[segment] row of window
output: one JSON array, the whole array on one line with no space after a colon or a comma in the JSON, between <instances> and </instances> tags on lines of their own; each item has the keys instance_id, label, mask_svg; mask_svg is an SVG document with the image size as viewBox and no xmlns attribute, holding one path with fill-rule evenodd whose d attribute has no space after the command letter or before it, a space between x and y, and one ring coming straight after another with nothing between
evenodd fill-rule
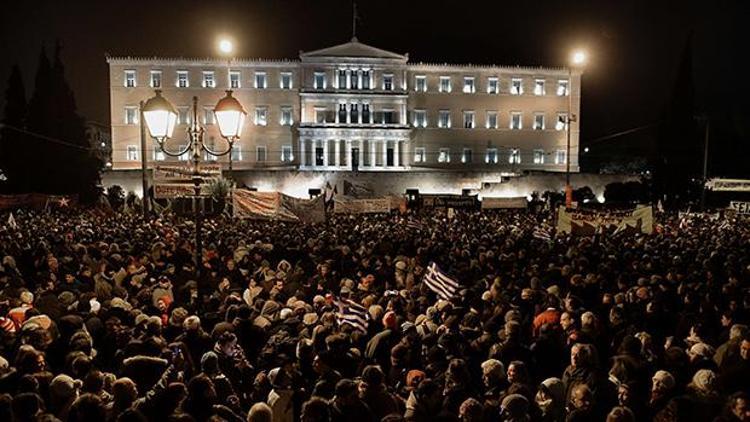
<instances>
[{"instance_id":1,"label":"row of window","mask_svg":"<svg viewBox=\"0 0 750 422\"><path fill-rule=\"evenodd\" d=\"M369 70L340 69L334 81L334 89L361 89L368 90L374 88L373 73ZM268 89L268 74L264 71L255 71L253 81L253 87L257 89ZM217 88L217 83L215 71L202 71L201 86L205 88ZM520 95L524 94L523 78L513 77L509 81L508 92L512 95ZM486 94L499 94L501 89L499 77L488 77L486 81ZM327 89L327 72L319 71L314 73L313 85L315 89ZM179 88L186 88L190 86L189 74L187 70L178 70L175 82L175 86ZM476 77L464 75L462 93L477 93ZM414 92L428 92L427 75L415 75L414 80ZM439 76L438 92L445 93L452 93L452 76ZM293 89L292 72L281 72L279 79L279 89ZM538 96L547 95L546 80L541 78L535 78L533 88L533 94ZM153 88L162 88L162 70L152 70L150 73L149 86ZM394 91L394 75L386 72L382 77L380 88L385 91ZM229 88L236 89L242 87L241 73L237 71L229 71ZM135 70L125 70L124 86L132 88L137 86L137 75ZM555 93L559 96L567 96L569 92L569 80L560 78L557 82Z\"/></svg>"},{"instance_id":2,"label":"row of window","mask_svg":"<svg viewBox=\"0 0 750 422\"><path fill-rule=\"evenodd\" d=\"M269 108L266 106L255 106L254 123L257 126L268 126ZM279 124L282 126L290 126L294 123L292 106L280 106ZM128 125L134 125L138 124L138 106L125 106L124 123ZM191 117L190 108L186 106L177 107L178 114L177 119L177 125L186 125L191 123L190 120ZM212 125L216 122L213 109L212 107L203 107L202 123L205 125Z\"/></svg>"},{"instance_id":3,"label":"row of window","mask_svg":"<svg viewBox=\"0 0 750 422\"><path fill-rule=\"evenodd\" d=\"M513 77L509 81L508 92L512 95L520 95L524 94L524 89L523 78ZM499 94L501 89L499 77L488 77L486 81L485 92L489 94ZM472 76L463 76L462 93L476 93L477 89L476 78ZM439 76L438 92L444 93L448 93L452 92L452 76ZM427 75L416 75L414 78L414 91L419 92L428 92ZM538 96L547 95L547 80L540 78L534 79L533 94ZM557 96L567 96L569 92L569 81L566 79L561 79L557 81L557 86L555 92Z\"/></svg>"},{"instance_id":4,"label":"row of window","mask_svg":"<svg viewBox=\"0 0 750 422\"><path fill-rule=\"evenodd\" d=\"M413 110L412 126L419 128L424 128L428 127L427 110ZM437 128L452 128L451 114L451 110L439 110L438 115ZM523 112L510 112L510 117L508 125L510 129L518 130L523 129ZM472 110L465 110L463 113L463 128L470 129L476 128L476 113ZM533 117L532 128L535 130L546 130L546 118L544 112L534 112ZM485 128L490 129L498 129L498 111L486 111L485 118ZM555 130L567 130L567 113L559 112L555 122Z\"/></svg>"},{"instance_id":5,"label":"row of window","mask_svg":"<svg viewBox=\"0 0 750 422\"><path fill-rule=\"evenodd\" d=\"M519 164L525 161L522 156L527 153L523 153L521 149L515 148L507 149L507 153L503 160L507 159L508 164ZM542 149L534 149L526 160L530 159L533 164L544 164L549 161L546 157L547 153ZM487 148L485 152L484 162L490 164L497 164L500 160L497 148ZM451 148L440 148L437 154L436 161L439 163L451 163ZM416 147L414 155L414 163L425 163L429 162L425 147ZM559 165L566 163L566 150L562 149L554 151L553 163ZM473 162L473 150L469 148L463 148L461 152L461 163L469 164Z\"/></svg>"},{"instance_id":6,"label":"row of window","mask_svg":"<svg viewBox=\"0 0 750 422\"><path fill-rule=\"evenodd\" d=\"M280 162L290 162L294 160L293 150L291 145L282 145L281 149L280 158ZM138 145L127 145L126 159L129 161L140 161ZM256 162L266 162L268 158L267 146L256 146L255 153ZM231 157L232 161L242 161L244 154L249 150L242 150L237 144L232 148ZM159 147L154 147L152 157L153 160L160 161L166 160L167 156ZM192 157L189 151L177 157L179 161L188 161ZM215 161L218 157L204 152L203 160L208 161ZM185 144L179 148L185 148Z\"/></svg>"},{"instance_id":7,"label":"row of window","mask_svg":"<svg viewBox=\"0 0 750 422\"><path fill-rule=\"evenodd\" d=\"M253 87L257 89L266 89L269 87L268 76L265 71L258 71L254 73L253 83ZM217 81L215 71L202 71L201 87L208 88L217 88ZM190 87L189 71L185 70L177 70L174 86L180 88L186 88ZM162 70L151 70L149 76L149 86L153 88L163 88ZM279 88L289 90L293 89L293 85L292 72L281 72L279 79ZM243 83L240 71L229 71L228 74L230 88L235 89L242 87ZM125 70L124 86L130 88L137 87L137 74L135 70Z\"/></svg>"}]
</instances>

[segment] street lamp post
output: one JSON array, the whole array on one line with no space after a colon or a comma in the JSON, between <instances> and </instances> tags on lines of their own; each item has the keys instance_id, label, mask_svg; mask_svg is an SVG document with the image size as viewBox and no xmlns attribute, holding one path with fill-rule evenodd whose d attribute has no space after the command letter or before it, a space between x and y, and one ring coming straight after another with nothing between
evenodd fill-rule
<instances>
[{"instance_id":1,"label":"street lamp post","mask_svg":"<svg viewBox=\"0 0 750 422\"><path fill-rule=\"evenodd\" d=\"M232 90L226 90L226 96L219 101L214 108L214 112L221 136L227 141L228 147L225 151L215 151L206 145L203 138L205 131L198 123L198 97L194 95L192 103L192 118L188 133L190 141L182 150L176 152L170 151L166 148L166 141L172 136L177 118L177 113L173 105L161 95L161 90L156 90L155 95L142 106L142 114L151 137L155 139L160 150L169 156L177 157L191 151L193 164L190 175L193 183L194 192L192 196L193 213L195 225L195 262L197 275L200 275L200 268L202 264L202 231L201 186L205 173L200 170L201 151L217 157L230 153L234 143L239 138L244 122L245 112L238 100L232 96Z\"/></svg>"},{"instance_id":2,"label":"street lamp post","mask_svg":"<svg viewBox=\"0 0 750 422\"><path fill-rule=\"evenodd\" d=\"M573 87L573 83L572 79L574 66L580 68L585 63L586 57L585 53L581 51L577 51L573 53L571 65L568 68L568 108L566 126L566 136L567 140L566 145L566 155L565 159L566 163L566 177L565 200L566 208L570 208L572 204L572 187L570 181L571 145L571 140L572 122L577 121L577 118L572 114L573 108L572 99Z\"/></svg>"}]
</instances>

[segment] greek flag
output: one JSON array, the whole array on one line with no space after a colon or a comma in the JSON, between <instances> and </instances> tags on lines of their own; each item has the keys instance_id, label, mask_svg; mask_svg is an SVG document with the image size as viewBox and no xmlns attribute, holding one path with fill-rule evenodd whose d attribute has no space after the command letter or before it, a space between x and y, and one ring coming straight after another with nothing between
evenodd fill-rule
<instances>
[{"instance_id":1,"label":"greek flag","mask_svg":"<svg viewBox=\"0 0 750 422\"><path fill-rule=\"evenodd\" d=\"M551 241L552 239L550 232L539 226L534 229L533 234L532 234L534 238L546 241Z\"/></svg>"},{"instance_id":2,"label":"greek flag","mask_svg":"<svg viewBox=\"0 0 750 422\"><path fill-rule=\"evenodd\" d=\"M345 325L349 325L366 334L369 323L369 314L366 308L350 299L339 299L336 303L340 311L336 313L337 323L338 321L339 326Z\"/></svg>"},{"instance_id":3,"label":"greek flag","mask_svg":"<svg viewBox=\"0 0 750 422\"><path fill-rule=\"evenodd\" d=\"M454 279L450 277L445 273L440 270L436 263L431 262L428 266L425 274L423 280L431 290L435 292L441 299L448 300L452 298L460 288L460 284Z\"/></svg>"}]
</instances>

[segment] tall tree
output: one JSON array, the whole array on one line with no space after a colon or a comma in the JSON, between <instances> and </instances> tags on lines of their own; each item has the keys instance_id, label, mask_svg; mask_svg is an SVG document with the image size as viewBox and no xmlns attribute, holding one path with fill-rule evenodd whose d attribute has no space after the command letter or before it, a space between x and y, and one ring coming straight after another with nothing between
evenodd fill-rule
<instances>
[{"instance_id":1,"label":"tall tree","mask_svg":"<svg viewBox=\"0 0 750 422\"><path fill-rule=\"evenodd\" d=\"M680 202L684 201L689 193L691 180L700 173L701 153L699 138L696 131L694 99L693 66L693 36L692 31L688 36L681 57L671 98L665 109L659 133L659 138L656 150L654 179L656 191L673 199L679 198Z\"/></svg>"},{"instance_id":2,"label":"tall tree","mask_svg":"<svg viewBox=\"0 0 750 422\"><path fill-rule=\"evenodd\" d=\"M0 169L7 179L6 185L11 189L15 190L20 179L18 164L14 159L14 148L22 142L24 134L20 130L24 129L27 110L25 91L22 75L18 66L14 65L11 72L5 94L5 107L2 120L3 126L0 130Z\"/></svg>"}]
</instances>

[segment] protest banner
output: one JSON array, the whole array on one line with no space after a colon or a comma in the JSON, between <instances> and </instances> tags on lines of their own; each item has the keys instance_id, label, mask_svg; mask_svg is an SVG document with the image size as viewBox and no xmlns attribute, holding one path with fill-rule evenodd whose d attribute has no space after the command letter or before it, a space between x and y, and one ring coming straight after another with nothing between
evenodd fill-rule
<instances>
[{"instance_id":1,"label":"protest banner","mask_svg":"<svg viewBox=\"0 0 750 422\"><path fill-rule=\"evenodd\" d=\"M493 197L483 197L481 201L481 209L527 209L527 201L526 197L509 197L505 198Z\"/></svg>"},{"instance_id":2,"label":"protest banner","mask_svg":"<svg viewBox=\"0 0 750 422\"><path fill-rule=\"evenodd\" d=\"M729 208L734 211L738 214L745 215L750 214L750 202L736 201L731 201L730 204Z\"/></svg>"},{"instance_id":3,"label":"protest banner","mask_svg":"<svg viewBox=\"0 0 750 422\"><path fill-rule=\"evenodd\" d=\"M239 189L233 192L233 200L235 216L241 218L269 219L293 222L320 223L325 221L325 207L323 195L312 199L303 199L291 197L278 192L257 192Z\"/></svg>"},{"instance_id":4,"label":"protest banner","mask_svg":"<svg viewBox=\"0 0 750 422\"><path fill-rule=\"evenodd\" d=\"M386 213L390 212L392 202L390 197L384 198L361 199L340 197L335 199L334 204L334 213L356 214L367 213Z\"/></svg>"},{"instance_id":5,"label":"protest banner","mask_svg":"<svg viewBox=\"0 0 750 422\"><path fill-rule=\"evenodd\" d=\"M653 213L651 205L643 205L630 210L616 211L611 210L607 211L584 209L569 210L562 206L558 208L557 223L557 232L562 233L569 233L575 235L593 235L599 232L634 233L639 232L649 234L653 232Z\"/></svg>"}]
</instances>

